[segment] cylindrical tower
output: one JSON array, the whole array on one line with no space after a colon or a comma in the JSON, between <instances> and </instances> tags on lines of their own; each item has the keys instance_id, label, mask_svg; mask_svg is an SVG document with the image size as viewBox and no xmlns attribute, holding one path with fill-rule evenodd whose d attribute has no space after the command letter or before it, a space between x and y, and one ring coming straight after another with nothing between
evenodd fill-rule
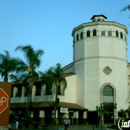
<instances>
[{"instance_id":1,"label":"cylindrical tower","mask_svg":"<svg viewBox=\"0 0 130 130\"><path fill-rule=\"evenodd\" d=\"M77 103L81 105L82 105L90 110L95 110L97 105L98 106L102 103L108 103L113 104L117 103L117 110L124 109L128 108L128 101L129 103L128 94L129 94L128 87L127 56L127 41L126 36L128 33L127 27L119 23L111 21L106 21L107 16L101 15L95 15L91 18L92 22L84 23L74 28L72 32L73 39L73 55L74 69L77 76Z\"/></svg>"}]
</instances>

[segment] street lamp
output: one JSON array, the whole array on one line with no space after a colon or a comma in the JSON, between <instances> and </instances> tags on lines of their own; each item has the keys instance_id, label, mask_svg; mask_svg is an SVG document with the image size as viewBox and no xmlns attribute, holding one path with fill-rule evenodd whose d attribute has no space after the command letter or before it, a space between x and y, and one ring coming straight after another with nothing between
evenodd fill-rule
<instances>
[{"instance_id":1,"label":"street lamp","mask_svg":"<svg viewBox=\"0 0 130 130\"><path fill-rule=\"evenodd\" d=\"M113 110L114 108L113 112L114 122L114 126L116 123L116 119L115 121L116 117L115 119L116 115L115 117L116 114L116 111L115 111L117 107L117 103L114 103L113 106Z\"/></svg>"},{"instance_id":2,"label":"street lamp","mask_svg":"<svg viewBox=\"0 0 130 130\"><path fill-rule=\"evenodd\" d=\"M99 119L99 113L98 112L99 108L100 107L96 106L97 116L97 123L96 127L98 127Z\"/></svg>"},{"instance_id":3,"label":"street lamp","mask_svg":"<svg viewBox=\"0 0 130 130\"><path fill-rule=\"evenodd\" d=\"M115 103L114 106L115 110L117 107L117 103Z\"/></svg>"}]
</instances>

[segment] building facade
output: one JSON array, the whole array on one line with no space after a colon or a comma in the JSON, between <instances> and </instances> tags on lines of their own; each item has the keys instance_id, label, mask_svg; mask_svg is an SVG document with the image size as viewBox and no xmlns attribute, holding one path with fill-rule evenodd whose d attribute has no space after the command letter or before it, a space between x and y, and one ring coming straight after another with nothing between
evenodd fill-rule
<instances>
[{"instance_id":1,"label":"building facade","mask_svg":"<svg viewBox=\"0 0 130 130\"><path fill-rule=\"evenodd\" d=\"M129 69L130 65L128 62L127 49L127 37L128 31L125 25L116 22L110 21L106 21L107 17L103 15L95 15L91 18L92 22L84 23L74 28L72 32L73 42L73 62L64 67L65 76L67 81L67 88L64 95L59 95L60 100L58 109L57 110L57 123L62 123L62 119L67 113L61 113L60 110L61 107L68 108L68 112L67 115L70 119L72 124L82 123L86 123L88 120L90 124L97 123L97 119L98 113L99 108L106 109L102 119L104 123L113 123L118 117L120 113L118 112L122 109L127 109L129 106L130 98L130 94L129 77L130 73ZM38 116L41 122L50 122L47 120L51 120L50 117L53 117L53 113L54 91L55 91L53 87L51 94L47 94L47 89L40 81L33 86L32 97L32 117ZM11 108L13 111L16 107L16 104L22 104L26 103L27 98L26 89L27 84L13 84L11 103L12 104ZM19 97L17 97L17 93L21 93ZM25 108L24 104L21 109ZM17 87L20 85L22 87Z\"/></svg>"},{"instance_id":2,"label":"building facade","mask_svg":"<svg viewBox=\"0 0 130 130\"><path fill-rule=\"evenodd\" d=\"M104 117L104 122L111 122L112 118L113 120L118 117L118 111L121 109L126 109L129 104L129 88L128 73L129 67L128 69L127 52L127 41L126 37L128 33L127 27L123 25L116 22L110 21L106 21L107 16L101 15L95 15L91 18L92 22L84 23L74 28L72 32L73 39L73 63L65 68L66 72L73 71L76 75L76 98L77 96L76 102L89 110L88 115L93 115L97 105L98 106L108 104L114 104L110 105L112 110L116 104L117 109L109 112L109 114L107 113L105 119Z\"/></svg>"}]
</instances>

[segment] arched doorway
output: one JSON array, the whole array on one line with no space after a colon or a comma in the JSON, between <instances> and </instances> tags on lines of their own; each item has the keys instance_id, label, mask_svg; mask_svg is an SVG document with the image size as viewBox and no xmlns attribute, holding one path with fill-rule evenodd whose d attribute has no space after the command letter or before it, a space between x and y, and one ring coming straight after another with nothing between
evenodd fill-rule
<instances>
[{"instance_id":1,"label":"arched doorway","mask_svg":"<svg viewBox=\"0 0 130 130\"><path fill-rule=\"evenodd\" d=\"M114 122L114 92L113 88L109 85L105 85L107 86L104 86L103 91L103 100L105 113L104 114L104 123L107 124L113 124Z\"/></svg>"}]
</instances>

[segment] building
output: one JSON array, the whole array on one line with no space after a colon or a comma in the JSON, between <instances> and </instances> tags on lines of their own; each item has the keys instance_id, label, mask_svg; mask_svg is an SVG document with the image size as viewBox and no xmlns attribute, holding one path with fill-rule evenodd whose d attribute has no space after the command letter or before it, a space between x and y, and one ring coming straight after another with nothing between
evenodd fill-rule
<instances>
[{"instance_id":1,"label":"building","mask_svg":"<svg viewBox=\"0 0 130 130\"><path fill-rule=\"evenodd\" d=\"M73 40L73 62L64 67L65 76L68 84L67 88L64 95L59 95L60 100L58 109L57 110L57 123L62 123L62 118L67 114L59 112L61 107L69 109L67 115L71 121L72 124L79 124L84 123L88 120L90 124L97 123L97 117L99 108L108 110L104 113L103 120L104 123L113 123L118 118L120 109L127 109L129 106L130 97L129 90L130 92L129 79L130 72L129 70L130 64L128 63L127 52L127 37L128 31L125 25L112 21L106 21L107 17L103 15L95 15L91 18L92 22L84 23L74 28L72 32ZM43 123L49 123L53 115L54 91L55 91L53 87L51 93L47 92L46 86L42 85L40 80L33 86L32 99L32 103L31 116L39 119ZM17 107L24 111L26 103L27 98L26 87L29 84L24 84L12 84L13 88L11 102L11 108L13 111Z\"/></svg>"}]
</instances>

